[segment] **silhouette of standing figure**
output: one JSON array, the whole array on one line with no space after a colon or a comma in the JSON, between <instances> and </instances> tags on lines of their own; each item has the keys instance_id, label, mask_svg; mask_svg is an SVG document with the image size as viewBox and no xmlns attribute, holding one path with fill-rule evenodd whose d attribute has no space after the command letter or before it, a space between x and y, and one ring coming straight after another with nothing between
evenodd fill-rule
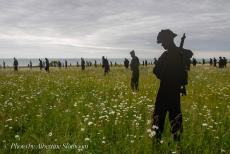
<instances>
[{"instance_id":1,"label":"silhouette of standing figure","mask_svg":"<svg viewBox=\"0 0 230 154\"><path fill-rule=\"evenodd\" d=\"M223 68L223 58L221 57L219 57L219 68Z\"/></svg>"},{"instance_id":2,"label":"silhouette of standing figure","mask_svg":"<svg viewBox=\"0 0 230 154\"><path fill-rule=\"evenodd\" d=\"M3 67L5 70L6 67L4 59L3 62Z\"/></svg>"},{"instance_id":3,"label":"silhouette of standing figure","mask_svg":"<svg viewBox=\"0 0 230 154\"><path fill-rule=\"evenodd\" d=\"M82 57L81 59L81 66L82 70L85 70L85 61Z\"/></svg>"},{"instance_id":4,"label":"silhouette of standing figure","mask_svg":"<svg viewBox=\"0 0 230 154\"><path fill-rule=\"evenodd\" d=\"M43 63L41 59L39 59L39 67L41 71L43 67Z\"/></svg>"},{"instance_id":5,"label":"silhouette of standing figure","mask_svg":"<svg viewBox=\"0 0 230 154\"><path fill-rule=\"evenodd\" d=\"M68 66L68 63L66 59L65 61L65 68L69 67Z\"/></svg>"},{"instance_id":6,"label":"silhouette of standing figure","mask_svg":"<svg viewBox=\"0 0 230 154\"><path fill-rule=\"evenodd\" d=\"M97 67L97 61L95 59L94 66Z\"/></svg>"},{"instance_id":7,"label":"silhouette of standing figure","mask_svg":"<svg viewBox=\"0 0 230 154\"><path fill-rule=\"evenodd\" d=\"M205 62L205 59L202 59L202 63L204 66Z\"/></svg>"},{"instance_id":8,"label":"silhouette of standing figure","mask_svg":"<svg viewBox=\"0 0 230 154\"><path fill-rule=\"evenodd\" d=\"M49 62L48 58L45 58L45 68L46 72L49 72Z\"/></svg>"},{"instance_id":9,"label":"silhouette of standing figure","mask_svg":"<svg viewBox=\"0 0 230 154\"><path fill-rule=\"evenodd\" d=\"M216 67L217 61L217 59L215 58L213 59L214 67Z\"/></svg>"},{"instance_id":10,"label":"silhouette of standing figure","mask_svg":"<svg viewBox=\"0 0 230 154\"><path fill-rule=\"evenodd\" d=\"M210 66L214 65L213 64L213 59L211 57L209 61Z\"/></svg>"},{"instance_id":11,"label":"silhouette of standing figure","mask_svg":"<svg viewBox=\"0 0 230 154\"><path fill-rule=\"evenodd\" d=\"M157 94L153 116L153 123L152 130L156 132L156 138L158 142L161 138L162 131L163 133L165 118L168 111L169 113L169 117L171 128L171 132L175 141L180 141L180 132L181 134L183 129L182 124L182 116L180 104L180 93L186 93L183 90L184 86L187 82L186 70L188 70L188 63L193 54L190 50L183 49L183 44L185 37L185 33L182 39L180 47L177 47L174 42L174 38L178 35L167 29L160 31L157 37L157 43L161 43L163 47L166 51L160 56L154 69L154 73L160 80L160 86Z\"/></svg>"},{"instance_id":12,"label":"silhouette of standing figure","mask_svg":"<svg viewBox=\"0 0 230 154\"><path fill-rule=\"evenodd\" d=\"M226 68L227 62L227 61L226 57L223 57L223 67Z\"/></svg>"},{"instance_id":13,"label":"silhouette of standing figure","mask_svg":"<svg viewBox=\"0 0 230 154\"><path fill-rule=\"evenodd\" d=\"M110 70L109 65L109 61L108 63L107 57L106 59L103 55L102 60L102 68L104 68L104 75L108 74L109 70ZM111 61L111 63L112 63L112 62Z\"/></svg>"},{"instance_id":14,"label":"silhouette of standing figure","mask_svg":"<svg viewBox=\"0 0 230 154\"><path fill-rule=\"evenodd\" d=\"M129 65L129 60L126 58L125 57L124 64L125 68L128 69Z\"/></svg>"},{"instance_id":15,"label":"silhouette of standing figure","mask_svg":"<svg viewBox=\"0 0 230 154\"><path fill-rule=\"evenodd\" d=\"M14 56L14 63L13 61L14 71L18 71L18 61Z\"/></svg>"},{"instance_id":16,"label":"silhouette of standing figure","mask_svg":"<svg viewBox=\"0 0 230 154\"><path fill-rule=\"evenodd\" d=\"M32 69L32 62L31 59L29 65L30 69Z\"/></svg>"},{"instance_id":17,"label":"silhouette of standing figure","mask_svg":"<svg viewBox=\"0 0 230 154\"><path fill-rule=\"evenodd\" d=\"M193 66L196 66L197 62L197 61L194 57L192 60Z\"/></svg>"},{"instance_id":18,"label":"silhouette of standing figure","mask_svg":"<svg viewBox=\"0 0 230 154\"><path fill-rule=\"evenodd\" d=\"M131 83L131 87L133 91L138 90L140 89L138 89L139 77L139 67L140 63L138 58L139 57L135 56L135 52L133 49L130 53L130 54L132 58L130 65L130 68L132 72Z\"/></svg>"}]
</instances>

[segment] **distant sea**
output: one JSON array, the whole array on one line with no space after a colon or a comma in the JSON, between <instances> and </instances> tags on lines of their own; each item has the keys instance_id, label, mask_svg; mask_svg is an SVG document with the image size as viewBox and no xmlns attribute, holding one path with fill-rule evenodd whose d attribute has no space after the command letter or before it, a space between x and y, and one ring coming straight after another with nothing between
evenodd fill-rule
<instances>
[{"instance_id":1,"label":"distant sea","mask_svg":"<svg viewBox=\"0 0 230 154\"><path fill-rule=\"evenodd\" d=\"M67 60L69 66L71 64L72 66L77 65L77 62L80 66L81 59L79 58L74 58L70 59L66 58L49 58L49 61L56 61L60 60L62 64L63 63ZM38 66L39 64L39 60L34 58L32 59L24 58L20 58L22 59L17 59L19 63L19 66L28 66L28 64L30 63L30 59L31 61L33 66ZM13 66L13 58L9 58L5 59L0 58L0 66L3 66L3 61L5 61L6 66L11 67ZM116 61L117 64L123 64L124 62L124 58L112 58L107 60L110 62L108 63L112 62L114 65ZM102 60L98 58L85 58L85 61L91 61L93 65L96 59L97 64L100 64ZM152 57L152 59L148 58L140 58L139 60L142 65L142 62L145 60L147 60L149 64L150 63L154 61ZM45 59L40 59L43 61L45 61ZM127 59L130 61L131 59L132 58Z\"/></svg>"}]
</instances>

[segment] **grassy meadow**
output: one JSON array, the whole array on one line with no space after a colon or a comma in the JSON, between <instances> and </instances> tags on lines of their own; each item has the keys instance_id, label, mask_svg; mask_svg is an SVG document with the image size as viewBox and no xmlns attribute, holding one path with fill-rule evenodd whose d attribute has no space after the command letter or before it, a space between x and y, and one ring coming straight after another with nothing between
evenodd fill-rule
<instances>
[{"instance_id":1,"label":"grassy meadow","mask_svg":"<svg viewBox=\"0 0 230 154\"><path fill-rule=\"evenodd\" d=\"M50 68L50 74L35 68L31 70L27 68L20 68L19 72L15 72L11 69L0 69L0 153L82 153L116 153L120 154L139 153L158 153L162 154L169 153L182 153L186 154L195 153L215 154L220 153L230 153L230 70L229 66L225 69L219 69L214 67L198 65L197 67L192 67L189 76L189 84L187 87L187 96L181 98L184 131L181 142L174 142L170 133L170 127L168 118L167 116L163 137L160 144L155 142L150 136L148 131L151 127L151 117L154 106L155 99L159 85L159 81L152 73L152 66L145 67L141 65L140 72L139 92L133 93L130 88L130 84L131 72L123 67L111 67L111 72L105 77L101 67L87 67L85 71L75 67L66 69Z\"/></svg>"}]
</instances>

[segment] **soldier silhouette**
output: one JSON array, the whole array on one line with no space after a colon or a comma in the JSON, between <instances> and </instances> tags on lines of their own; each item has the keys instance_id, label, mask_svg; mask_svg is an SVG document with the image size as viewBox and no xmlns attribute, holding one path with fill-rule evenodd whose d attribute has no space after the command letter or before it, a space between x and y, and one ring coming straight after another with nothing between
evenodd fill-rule
<instances>
[{"instance_id":1,"label":"soldier silhouette","mask_svg":"<svg viewBox=\"0 0 230 154\"><path fill-rule=\"evenodd\" d=\"M43 67L43 63L41 59L39 59L39 67L41 71Z\"/></svg>"},{"instance_id":2,"label":"soldier silhouette","mask_svg":"<svg viewBox=\"0 0 230 154\"><path fill-rule=\"evenodd\" d=\"M209 61L210 66L214 65L213 64L213 59L211 57Z\"/></svg>"},{"instance_id":3,"label":"soldier silhouette","mask_svg":"<svg viewBox=\"0 0 230 154\"><path fill-rule=\"evenodd\" d=\"M97 67L97 61L95 59L94 63L94 66Z\"/></svg>"},{"instance_id":4,"label":"soldier silhouette","mask_svg":"<svg viewBox=\"0 0 230 154\"><path fill-rule=\"evenodd\" d=\"M226 57L223 57L223 67L226 68L227 62L227 61Z\"/></svg>"},{"instance_id":5,"label":"soldier silhouette","mask_svg":"<svg viewBox=\"0 0 230 154\"><path fill-rule=\"evenodd\" d=\"M58 67L61 68L62 66L61 62L62 61L58 60Z\"/></svg>"},{"instance_id":6,"label":"soldier silhouette","mask_svg":"<svg viewBox=\"0 0 230 154\"><path fill-rule=\"evenodd\" d=\"M102 57L102 68L104 68L104 75L108 74L108 73L110 70L109 63L107 59L107 57L106 59L103 55ZM112 62L110 62L111 64L112 66Z\"/></svg>"},{"instance_id":7,"label":"soldier silhouette","mask_svg":"<svg viewBox=\"0 0 230 154\"><path fill-rule=\"evenodd\" d=\"M139 90L138 86L139 80L139 67L140 63L138 58L139 57L135 56L135 52L133 49L130 53L130 54L132 58L130 65L130 68L132 72L131 83L131 87L133 91Z\"/></svg>"},{"instance_id":8,"label":"soldier silhouette","mask_svg":"<svg viewBox=\"0 0 230 154\"><path fill-rule=\"evenodd\" d=\"M217 59L215 57L213 60L214 67L216 67L217 61Z\"/></svg>"},{"instance_id":9,"label":"soldier silhouette","mask_svg":"<svg viewBox=\"0 0 230 154\"><path fill-rule=\"evenodd\" d=\"M49 62L48 58L45 58L45 68L46 72L49 72Z\"/></svg>"},{"instance_id":10,"label":"soldier silhouette","mask_svg":"<svg viewBox=\"0 0 230 154\"><path fill-rule=\"evenodd\" d=\"M3 67L5 70L6 67L4 59L3 62Z\"/></svg>"},{"instance_id":11,"label":"soldier silhouette","mask_svg":"<svg viewBox=\"0 0 230 154\"><path fill-rule=\"evenodd\" d=\"M66 59L65 61L65 68L69 67L68 66L68 63Z\"/></svg>"},{"instance_id":12,"label":"soldier silhouette","mask_svg":"<svg viewBox=\"0 0 230 154\"><path fill-rule=\"evenodd\" d=\"M180 132L181 134L183 129L182 124L182 116L180 102L180 93L186 94L184 87L185 84L187 84L187 73L188 67L188 63L193 54L190 50L183 49L183 44L185 37L185 33L183 36L181 42L180 47L177 47L174 42L174 38L178 35L167 29L160 31L157 37L157 43L161 43L163 47L166 51L160 56L154 69L154 73L160 80L160 85L156 99L154 112L153 115L153 123L152 130L156 132L156 138L158 142L161 138L162 131L163 133L165 118L168 111L169 113L169 117L171 128L171 132L175 141L180 141Z\"/></svg>"},{"instance_id":13,"label":"soldier silhouette","mask_svg":"<svg viewBox=\"0 0 230 154\"><path fill-rule=\"evenodd\" d=\"M193 57L192 62L193 66L196 66L197 62L198 61L194 58Z\"/></svg>"},{"instance_id":14,"label":"soldier silhouette","mask_svg":"<svg viewBox=\"0 0 230 154\"><path fill-rule=\"evenodd\" d=\"M14 56L14 63L13 61L14 71L18 71L18 61Z\"/></svg>"},{"instance_id":15,"label":"soldier silhouette","mask_svg":"<svg viewBox=\"0 0 230 154\"><path fill-rule=\"evenodd\" d=\"M219 57L219 68L223 68L223 58L221 57Z\"/></svg>"},{"instance_id":16,"label":"soldier silhouette","mask_svg":"<svg viewBox=\"0 0 230 154\"><path fill-rule=\"evenodd\" d=\"M205 62L205 59L202 59L202 63L204 66Z\"/></svg>"},{"instance_id":17,"label":"soldier silhouette","mask_svg":"<svg viewBox=\"0 0 230 154\"><path fill-rule=\"evenodd\" d=\"M129 65L129 60L126 58L125 57L124 64L125 68L128 69Z\"/></svg>"},{"instance_id":18,"label":"soldier silhouette","mask_svg":"<svg viewBox=\"0 0 230 154\"><path fill-rule=\"evenodd\" d=\"M85 70L85 61L82 57L81 59L81 66L82 70ZM77 64L78 66L78 61Z\"/></svg>"},{"instance_id":19,"label":"soldier silhouette","mask_svg":"<svg viewBox=\"0 0 230 154\"><path fill-rule=\"evenodd\" d=\"M31 59L29 65L30 69L32 69L32 62Z\"/></svg>"}]
</instances>

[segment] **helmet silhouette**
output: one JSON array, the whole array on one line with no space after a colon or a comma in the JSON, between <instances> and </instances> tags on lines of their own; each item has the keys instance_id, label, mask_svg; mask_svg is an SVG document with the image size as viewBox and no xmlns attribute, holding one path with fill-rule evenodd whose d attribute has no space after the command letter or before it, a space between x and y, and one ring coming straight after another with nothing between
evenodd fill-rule
<instances>
[{"instance_id":1,"label":"helmet silhouette","mask_svg":"<svg viewBox=\"0 0 230 154\"><path fill-rule=\"evenodd\" d=\"M158 34L157 39L157 43L161 43L169 40L173 40L175 36L176 38L177 34L173 33L170 29L164 29L166 30L161 30Z\"/></svg>"}]
</instances>

